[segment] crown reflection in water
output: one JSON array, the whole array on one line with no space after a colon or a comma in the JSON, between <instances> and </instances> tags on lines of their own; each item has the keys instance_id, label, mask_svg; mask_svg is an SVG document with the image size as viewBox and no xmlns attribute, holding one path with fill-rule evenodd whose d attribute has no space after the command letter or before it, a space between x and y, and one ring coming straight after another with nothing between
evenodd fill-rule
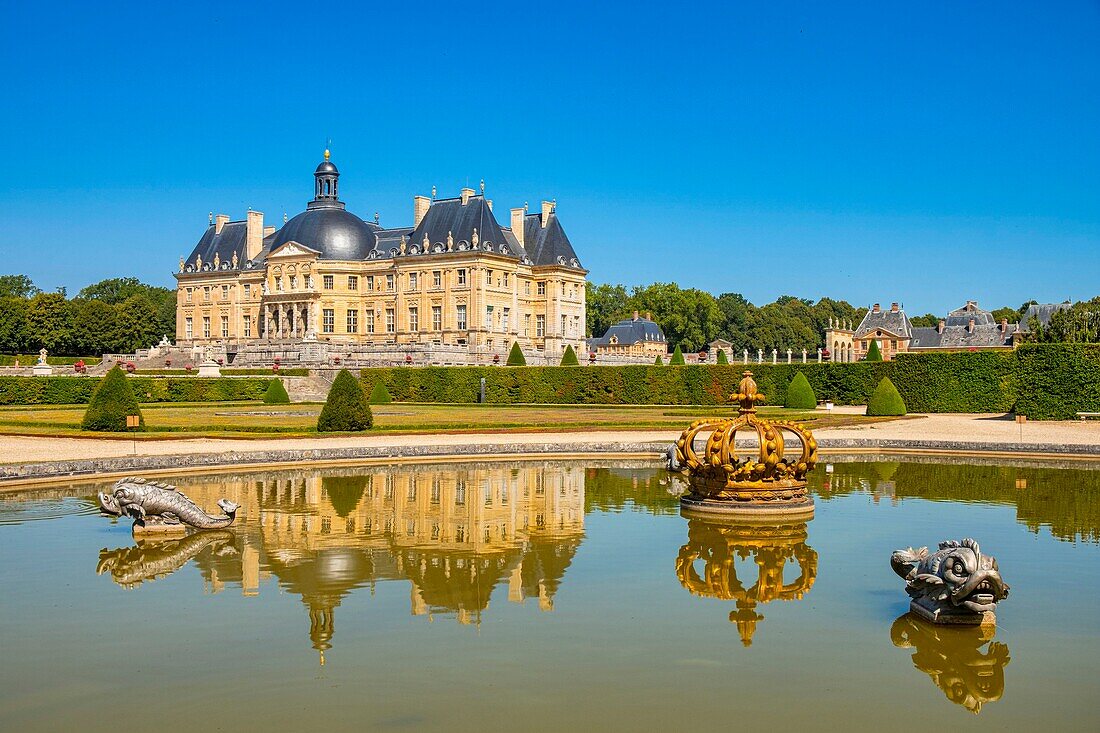
<instances>
[{"instance_id":1,"label":"crown reflection in water","mask_svg":"<svg viewBox=\"0 0 1100 733\"><path fill-rule=\"evenodd\" d=\"M736 610L730 612L730 621L736 624L744 647L751 645L757 625L764 618L757 607L773 601L799 601L812 587L816 578L818 554L807 545L807 522L795 522L764 524L741 521L692 518L688 520L688 542L681 547L676 563L677 578L691 594L736 602ZM790 583L784 582L784 573L792 563L799 569L799 575ZM737 560L748 570L743 577L738 573Z\"/></svg>"}]
</instances>

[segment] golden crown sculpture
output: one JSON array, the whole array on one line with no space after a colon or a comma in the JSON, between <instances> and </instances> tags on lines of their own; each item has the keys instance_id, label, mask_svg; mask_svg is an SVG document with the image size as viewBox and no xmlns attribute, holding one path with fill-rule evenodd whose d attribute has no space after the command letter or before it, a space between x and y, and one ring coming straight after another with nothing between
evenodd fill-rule
<instances>
[{"instance_id":1,"label":"golden crown sculpture","mask_svg":"<svg viewBox=\"0 0 1100 733\"><path fill-rule=\"evenodd\" d=\"M681 435L676 444L676 462L680 471L687 474L692 492L681 499L682 506L687 510L726 513L742 512L757 515L770 511L785 514L813 514L813 501L806 489L806 474L815 467L817 460L817 443L810 430L792 421L771 421L757 418L755 404L765 401L765 394L759 393L751 371L744 371L737 393L730 396L740 404L738 417L731 419L706 419L693 422ZM735 440L738 431L755 431L759 445L756 456L738 457ZM784 431L796 436L801 445L801 454L794 460L785 458ZM697 435L711 430L702 458L696 453L694 444Z\"/></svg>"}]
</instances>

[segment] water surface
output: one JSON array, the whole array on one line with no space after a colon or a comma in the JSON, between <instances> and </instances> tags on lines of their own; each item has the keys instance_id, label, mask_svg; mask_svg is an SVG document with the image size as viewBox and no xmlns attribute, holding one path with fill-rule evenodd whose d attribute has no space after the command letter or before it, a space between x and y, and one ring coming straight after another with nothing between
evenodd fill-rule
<instances>
[{"instance_id":1,"label":"water surface","mask_svg":"<svg viewBox=\"0 0 1100 733\"><path fill-rule=\"evenodd\" d=\"M181 478L179 487L210 511L223 495L243 505L233 528L159 542L134 542L128 524L97 515L92 483L0 497L0 729L110 731L148 727L163 730L603 730L863 729L1097 730L1095 670L1099 653L1100 468L892 461L838 461L811 474L818 512L812 522L751 525L683 519L677 508L678 481L650 465L524 463L253 472ZM974 535L999 562L1012 593L999 609L996 630L934 628L907 617L907 597L887 561L891 549Z\"/></svg>"}]
</instances>

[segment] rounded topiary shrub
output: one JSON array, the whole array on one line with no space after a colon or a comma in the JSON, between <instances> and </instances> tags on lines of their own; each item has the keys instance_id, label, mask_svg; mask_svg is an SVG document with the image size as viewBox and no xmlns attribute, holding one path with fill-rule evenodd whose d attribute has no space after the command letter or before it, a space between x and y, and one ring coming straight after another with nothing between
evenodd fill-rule
<instances>
[{"instance_id":1,"label":"rounded topiary shrub","mask_svg":"<svg viewBox=\"0 0 1100 733\"><path fill-rule=\"evenodd\" d=\"M579 366L579 361L575 352L572 346L568 345L562 357L560 365L563 366Z\"/></svg>"},{"instance_id":2,"label":"rounded topiary shrub","mask_svg":"<svg viewBox=\"0 0 1100 733\"><path fill-rule=\"evenodd\" d=\"M864 358L865 361L880 362L883 360L880 348L876 339L872 339L871 344Z\"/></svg>"},{"instance_id":3,"label":"rounded topiary shrub","mask_svg":"<svg viewBox=\"0 0 1100 733\"><path fill-rule=\"evenodd\" d=\"M128 380L120 367L116 365L107 374L98 385L91 397L81 425L83 430L113 432L140 430L144 427L144 420ZM131 415L139 416L139 428L127 428L127 417Z\"/></svg>"},{"instance_id":4,"label":"rounded topiary shrub","mask_svg":"<svg viewBox=\"0 0 1100 733\"><path fill-rule=\"evenodd\" d=\"M373 417L366 398L358 381L346 368L339 372L333 383L318 419L317 428L319 432L361 431L370 429L373 424Z\"/></svg>"},{"instance_id":5,"label":"rounded topiary shrub","mask_svg":"<svg viewBox=\"0 0 1100 733\"><path fill-rule=\"evenodd\" d=\"M867 405L866 416L903 416L908 413L906 406L900 394L892 382L888 377L884 377L875 389Z\"/></svg>"},{"instance_id":6,"label":"rounded topiary shrub","mask_svg":"<svg viewBox=\"0 0 1100 733\"><path fill-rule=\"evenodd\" d=\"M728 365L729 363L728 358L724 350L725 349L718 349L716 359L716 363L720 365Z\"/></svg>"},{"instance_id":7,"label":"rounded topiary shrub","mask_svg":"<svg viewBox=\"0 0 1100 733\"><path fill-rule=\"evenodd\" d=\"M263 400L265 404L286 404L290 403L290 398L280 378L270 379Z\"/></svg>"},{"instance_id":8,"label":"rounded topiary shrub","mask_svg":"<svg viewBox=\"0 0 1100 733\"><path fill-rule=\"evenodd\" d=\"M508 355L506 362L506 366L526 366L526 361L522 350L517 342L513 342L513 344Z\"/></svg>"},{"instance_id":9,"label":"rounded topiary shrub","mask_svg":"<svg viewBox=\"0 0 1100 733\"><path fill-rule=\"evenodd\" d=\"M373 386L369 398L369 404L391 404L392 398L385 384L378 380Z\"/></svg>"},{"instance_id":10,"label":"rounded topiary shrub","mask_svg":"<svg viewBox=\"0 0 1100 733\"><path fill-rule=\"evenodd\" d=\"M815 409L817 404L817 398L808 380L803 372L799 371L792 380L787 389L785 403L785 407L796 409Z\"/></svg>"},{"instance_id":11,"label":"rounded topiary shrub","mask_svg":"<svg viewBox=\"0 0 1100 733\"><path fill-rule=\"evenodd\" d=\"M681 349L678 344L675 348L671 358L669 362L670 365L685 365L685 360Z\"/></svg>"},{"instance_id":12,"label":"rounded topiary shrub","mask_svg":"<svg viewBox=\"0 0 1100 733\"><path fill-rule=\"evenodd\" d=\"M659 353L656 357L654 362L654 366L662 366L664 365L664 361L661 355Z\"/></svg>"}]
</instances>

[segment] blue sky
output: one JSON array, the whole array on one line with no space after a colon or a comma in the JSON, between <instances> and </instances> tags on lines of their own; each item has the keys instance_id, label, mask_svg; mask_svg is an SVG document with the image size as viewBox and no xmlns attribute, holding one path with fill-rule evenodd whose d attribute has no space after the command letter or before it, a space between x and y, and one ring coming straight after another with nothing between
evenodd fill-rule
<instances>
[{"instance_id":1,"label":"blue sky","mask_svg":"<svg viewBox=\"0 0 1100 733\"><path fill-rule=\"evenodd\" d=\"M715 292L738 291L760 304L781 295L845 298L857 304L901 300L911 312L943 312L972 297L991 307L1100 295L1100 4L1094 2L751 3L569 3L217 4L5 3L0 15L5 94L0 99L0 271L29 273L42 287L76 289L100 278L127 275L170 286L176 263L201 236L210 210L242 218L250 205L274 222L301 211L312 192L312 172L329 137L349 210L392 226L412 222L412 196L437 186L442 197L484 178L503 220L509 207L551 198L593 281L636 284L670 280Z\"/></svg>"}]
</instances>

